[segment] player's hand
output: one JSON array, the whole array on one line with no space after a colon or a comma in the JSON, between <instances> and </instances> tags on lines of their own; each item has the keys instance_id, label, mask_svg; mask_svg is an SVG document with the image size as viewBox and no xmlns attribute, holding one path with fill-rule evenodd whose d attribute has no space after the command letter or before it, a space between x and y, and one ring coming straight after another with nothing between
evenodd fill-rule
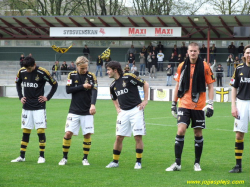
<instances>
[{"instance_id":1,"label":"player's hand","mask_svg":"<svg viewBox=\"0 0 250 187\"><path fill-rule=\"evenodd\" d=\"M238 118L239 114L238 116L238 112L236 106L232 106L231 111L231 113L233 117Z\"/></svg>"},{"instance_id":2,"label":"player's hand","mask_svg":"<svg viewBox=\"0 0 250 187\"><path fill-rule=\"evenodd\" d=\"M21 99L21 103L24 104L26 103L26 97L22 97Z\"/></svg>"},{"instance_id":3,"label":"player's hand","mask_svg":"<svg viewBox=\"0 0 250 187\"><path fill-rule=\"evenodd\" d=\"M83 87L86 89L91 89L92 88L91 84L86 83L82 85L84 86Z\"/></svg>"},{"instance_id":4,"label":"player's hand","mask_svg":"<svg viewBox=\"0 0 250 187\"><path fill-rule=\"evenodd\" d=\"M139 110L144 110L148 102L147 100L143 100L142 103L139 104L138 107L139 105Z\"/></svg>"},{"instance_id":5,"label":"player's hand","mask_svg":"<svg viewBox=\"0 0 250 187\"><path fill-rule=\"evenodd\" d=\"M96 112L95 105L92 104L89 110L90 115L94 115Z\"/></svg>"},{"instance_id":6,"label":"player's hand","mask_svg":"<svg viewBox=\"0 0 250 187\"><path fill-rule=\"evenodd\" d=\"M44 96L39 96L38 101L41 103L46 102L48 99Z\"/></svg>"},{"instance_id":7,"label":"player's hand","mask_svg":"<svg viewBox=\"0 0 250 187\"><path fill-rule=\"evenodd\" d=\"M171 111L173 112L171 112L174 117L177 118L177 102L175 101L172 102Z\"/></svg>"},{"instance_id":8,"label":"player's hand","mask_svg":"<svg viewBox=\"0 0 250 187\"><path fill-rule=\"evenodd\" d=\"M214 112L213 103L213 101L211 100L209 100L207 105L201 110L206 111L206 116L208 117L212 117Z\"/></svg>"}]
</instances>

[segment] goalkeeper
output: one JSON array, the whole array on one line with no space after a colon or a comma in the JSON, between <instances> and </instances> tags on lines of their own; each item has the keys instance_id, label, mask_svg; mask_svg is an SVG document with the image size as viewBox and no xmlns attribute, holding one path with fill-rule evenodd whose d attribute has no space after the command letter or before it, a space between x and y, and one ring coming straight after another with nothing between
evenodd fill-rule
<instances>
[{"instance_id":1,"label":"goalkeeper","mask_svg":"<svg viewBox=\"0 0 250 187\"><path fill-rule=\"evenodd\" d=\"M188 53L189 57L183 62L179 65L176 73L174 78L177 82L176 86L174 90L174 96L172 104L172 114L177 117L177 123L178 127L177 134L175 140L175 163L166 169L166 171L177 171L181 170L181 157L184 144L184 138L186 131L190 124L190 119L192 122L191 128L195 129L194 130L195 142L195 152L194 171L201 171L200 162L203 146L203 140L202 131L205 127L205 120L204 109L206 109L205 113L207 117L211 117L213 114L213 93L214 95L213 83L215 80L212 72L210 68L207 63L202 60L199 56L199 47L197 43L190 43L188 47ZM208 87L208 91L209 103L206 107L206 83ZM177 111L177 101L180 97L178 112Z\"/></svg>"}]
</instances>

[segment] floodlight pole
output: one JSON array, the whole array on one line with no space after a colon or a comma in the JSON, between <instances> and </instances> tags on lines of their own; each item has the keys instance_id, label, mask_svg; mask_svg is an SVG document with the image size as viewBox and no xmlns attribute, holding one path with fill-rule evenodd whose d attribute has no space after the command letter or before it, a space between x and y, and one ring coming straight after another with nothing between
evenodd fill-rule
<instances>
[{"instance_id":1,"label":"floodlight pole","mask_svg":"<svg viewBox=\"0 0 250 187\"><path fill-rule=\"evenodd\" d=\"M210 60L210 27L208 27L207 38L207 61L209 64Z\"/></svg>"}]
</instances>

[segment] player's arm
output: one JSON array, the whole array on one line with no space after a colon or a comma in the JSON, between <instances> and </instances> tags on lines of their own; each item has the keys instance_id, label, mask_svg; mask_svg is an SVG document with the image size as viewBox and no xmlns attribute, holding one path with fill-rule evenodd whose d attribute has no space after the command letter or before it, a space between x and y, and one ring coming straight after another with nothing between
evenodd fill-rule
<instances>
[{"instance_id":1,"label":"player's arm","mask_svg":"<svg viewBox=\"0 0 250 187\"><path fill-rule=\"evenodd\" d=\"M91 115L94 115L96 112L95 103L96 105L97 96L98 90L97 92L98 88L97 81L95 77L93 81L94 83L94 85L92 85L92 91L91 102L91 106L89 111Z\"/></svg>"},{"instance_id":2,"label":"player's arm","mask_svg":"<svg viewBox=\"0 0 250 187\"><path fill-rule=\"evenodd\" d=\"M52 86L50 91L48 95L46 96L48 97L42 96L39 97L39 102L43 102L48 101L52 98L57 89L58 85L57 81L54 79L53 78L48 71L44 73L46 74L46 75L49 81L48 81L51 86Z\"/></svg>"},{"instance_id":3,"label":"player's arm","mask_svg":"<svg viewBox=\"0 0 250 187\"><path fill-rule=\"evenodd\" d=\"M214 95L214 90L213 83L211 83L207 85L208 87L208 96L209 100L213 101Z\"/></svg>"},{"instance_id":4,"label":"player's arm","mask_svg":"<svg viewBox=\"0 0 250 187\"><path fill-rule=\"evenodd\" d=\"M20 76L20 70L17 75L15 83L16 83L16 87L19 99L23 105L26 101L26 97L23 96L22 91L22 87L21 86L22 80Z\"/></svg>"},{"instance_id":5,"label":"player's arm","mask_svg":"<svg viewBox=\"0 0 250 187\"><path fill-rule=\"evenodd\" d=\"M232 86L231 99L231 113L233 117L237 118L238 116L238 112L236 106L236 102L237 88L233 87Z\"/></svg>"},{"instance_id":6,"label":"player's arm","mask_svg":"<svg viewBox=\"0 0 250 187\"><path fill-rule=\"evenodd\" d=\"M148 102L148 96L149 84L145 81L144 85L143 86L144 95L144 99L140 105L139 111L140 110L141 110L145 108Z\"/></svg>"},{"instance_id":7,"label":"player's arm","mask_svg":"<svg viewBox=\"0 0 250 187\"><path fill-rule=\"evenodd\" d=\"M117 100L112 100L118 114L119 112L120 114L120 109L121 111L118 100L116 99Z\"/></svg>"}]
</instances>

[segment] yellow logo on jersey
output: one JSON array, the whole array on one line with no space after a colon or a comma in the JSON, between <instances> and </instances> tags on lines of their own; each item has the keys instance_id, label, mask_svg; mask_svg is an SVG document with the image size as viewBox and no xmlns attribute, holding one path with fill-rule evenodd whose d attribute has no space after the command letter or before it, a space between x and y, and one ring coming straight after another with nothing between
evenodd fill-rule
<instances>
[{"instance_id":1,"label":"yellow logo on jersey","mask_svg":"<svg viewBox=\"0 0 250 187\"><path fill-rule=\"evenodd\" d=\"M126 87L126 84L123 80L123 85L122 83L123 87Z\"/></svg>"},{"instance_id":2,"label":"yellow logo on jersey","mask_svg":"<svg viewBox=\"0 0 250 187\"><path fill-rule=\"evenodd\" d=\"M26 79L27 79L27 77L23 78Z\"/></svg>"},{"instance_id":3,"label":"yellow logo on jersey","mask_svg":"<svg viewBox=\"0 0 250 187\"><path fill-rule=\"evenodd\" d=\"M114 90L116 90L116 87L114 87Z\"/></svg>"},{"instance_id":4,"label":"yellow logo on jersey","mask_svg":"<svg viewBox=\"0 0 250 187\"><path fill-rule=\"evenodd\" d=\"M76 80L75 83L78 83L78 80Z\"/></svg>"},{"instance_id":5,"label":"yellow logo on jersey","mask_svg":"<svg viewBox=\"0 0 250 187\"><path fill-rule=\"evenodd\" d=\"M240 75L243 75L243 73L240 73Z\"/></svg>"},{"instance_id":6,"label":"yellow logo on jersey","mask_svg":"<svg viewBox=\"0 0 250 187\"><path fill-rule=\"evenodd\" d=\"M180 116L179 115L178 120L180 120Z\"/></svg>"},{"instance_id":7,"label":"yellow logo on jersey","mask_svg":"<svg viewBox=\"0 0 250 187\"><path fill-rule=\"evenodd\" d=\"M37 75L35 79L37 81L39 81L39 76Z\"/></svg>"}]
</instances>

